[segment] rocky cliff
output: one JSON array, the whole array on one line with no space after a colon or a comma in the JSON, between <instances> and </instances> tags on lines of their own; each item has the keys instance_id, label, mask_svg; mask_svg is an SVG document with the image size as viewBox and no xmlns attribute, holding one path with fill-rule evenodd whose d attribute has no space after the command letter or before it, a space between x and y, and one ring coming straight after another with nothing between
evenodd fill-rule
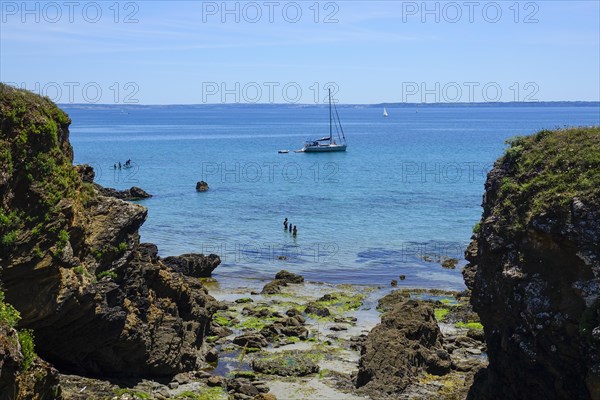
<instances>
[{"instance_id":1,"label":"rocky cliff","mask_svg":"<svg viewBox=\"0 0 600 400\"><path fill-rule=\"evenodd\" d=\"M535 135L512 140L506 154L497 161L486 182L482 217L466 255L470 263L464 270L465 281L472 292L471 301L484 326L489 358L489 368L478 375L469 395L470 399L600 399L600 127L551 131L543 131Z\"/></svg>"},{"instance_id":2,"label":"rocky cliff","mask_svg":"<svg viewBox=\"0 0 600 400\"><path fill-rule=\"evenodd\" d=\"M130 376L164 376L195 368L200 363L204 337L209 327L215 301L197 280L181 274L161 261L154 245L140 244L138 230L146 218L147 208L102 194L90 180L90 169L72 167L72 150L69 140L69 117L49 100L22 90L0 85L0 278L6 298L21 314L20 327L35 331L37 353L61 370L87 374ZM219 263L211 256L210 268Z\"/></svg>"}]
</instances>

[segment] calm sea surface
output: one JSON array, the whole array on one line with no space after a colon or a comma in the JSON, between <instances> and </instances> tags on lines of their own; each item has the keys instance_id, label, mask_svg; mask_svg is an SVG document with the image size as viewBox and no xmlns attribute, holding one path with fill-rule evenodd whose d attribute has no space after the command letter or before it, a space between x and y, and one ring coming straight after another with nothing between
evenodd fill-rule
<instances>
[{"instance_id":1,"label":"calm sea surface","mask_svg":"<svg viewBox=\"0 0 600 400\"><path fill-rule=\"evenodd\" d=\"M504 140L516 135L530 134L545 128L600 124L599 106L539 105L529 106L444 107L436 106L388 108L389 118L383 118L381 107L343 106L338 109L348 141L348 152L327 154L277 153L282 149L300 149L305 139L328 134L328 112L326 107L279 105L233 106L63 106L73 120L70 133L77 163L88 163L95 167L97 183L121 189L139 185L155 197L139 202L149 209L149 217L141 230L142 240L158 244L162 256L199 252L219 254L224 262L215 272L215 277L271 277L282 268L301 273L308 279L335 283L386 284L400 275L407 276L400 286L464 289L460 268L464 265L463 252L469 242L473 225L479 220L485 175L504 150ZM459 266L453 270L443 269L438 261L444 257L459 258ZM282 222L286 217L299 228L297 238L284 231ZM113 164L131 159L133 169L113 170ZM195 184L204 179L211 186L208 192L196 193Z\"/></svg>"}]
</instances>

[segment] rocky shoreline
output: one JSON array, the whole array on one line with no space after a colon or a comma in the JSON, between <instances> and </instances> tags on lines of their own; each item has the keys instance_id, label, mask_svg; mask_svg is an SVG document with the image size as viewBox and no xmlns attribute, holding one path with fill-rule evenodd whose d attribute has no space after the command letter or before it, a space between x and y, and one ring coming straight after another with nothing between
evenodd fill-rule
<instances>
[{"instance_id":1,"label":"rocky shoreline","mask_svg":"<svg viewBox=\"0 0 600 400\"><path fill-rule=\"evenodd\" d=\"M203 284L218 303L211 325L211 335L206 337L207 347L206 358L210 366L202 370L179 374L168 381L113 382L66 375L61 376L64 399L103 398L132 399L140 398L255 399L318 399L443 398L464 398L475 373L487 364L482 334L466 298L462 293L417 289L395 290L391 288L342 284L336 285L305 281L299 276L281 271L274 281L266 283L252 279L236 280L236 286L223 285L214 278L203 279ZM286 283L277 294L261 294L261 287L272 286L273 282ZM396 350L379 352L376 346L383 346L387 349L397 346ZM423 336L432 339L433 343L421 343ZM417 344L422 350L412 351Z\"/></svg>"}]
</instances>

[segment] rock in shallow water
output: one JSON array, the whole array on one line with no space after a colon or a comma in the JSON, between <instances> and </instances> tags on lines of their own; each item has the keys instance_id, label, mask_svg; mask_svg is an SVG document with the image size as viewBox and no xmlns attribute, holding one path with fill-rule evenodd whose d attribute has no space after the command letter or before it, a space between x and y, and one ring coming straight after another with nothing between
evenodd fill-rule
<instances>
[{"instance_id":1,"label":"rock in shallow water","mask_svg":"<svg viewBox=\"0 0 600 400\"><path fill-rule=\"evenodd\" d=\"M203 181L198 181L196 185L196 191L201 192L207 191L209 188L207 182Z\"/></svg>"}]
</instances>

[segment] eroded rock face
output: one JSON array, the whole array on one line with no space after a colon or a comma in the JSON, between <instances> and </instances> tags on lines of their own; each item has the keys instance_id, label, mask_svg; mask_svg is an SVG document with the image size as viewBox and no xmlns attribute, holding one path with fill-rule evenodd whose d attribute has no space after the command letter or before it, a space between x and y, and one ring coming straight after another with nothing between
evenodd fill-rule
<instances>
[{"instance_id":1,"label":"eroded rock face","mask_svg":"<svg viewBox=\"0 0 600 400\"><path fill-rule=\"evenodd\" d=\"M471 302L484 327L490 366L478 374L469 394L469 399L600 399L600 213L597 183L590 186L576 178L598 170L598 162L585 156L589 152L600 154L600 129L545 132L515 145L495 166L488 176L483 204L484 210L479 230L467 251L466 257L470 262L463 272L467 285L472 291ZM520 195L523 191L548 177L552 178L534 194ZM542 194L558 192L558 200L536 203L534 197ZM557 177L564 173L564 183ZM507 207L512 207L512 213L506 213ZM555 157L559 166L552 164Z\"/></svg>"},{"instance_id":2,"label":"eroded rock face","mask_svg":"<svg viewBox=\"0 0 600 400\"><path fill-rule=\"evenodd\" d=\"M30 328L35 332L37 353L63 371L112 376L164 376L195 368L204 358L200 350L209 325L215 302L197 280L185 276L165 265L158 256L156 246L139 243L138 229L146 219L147 211L144 207L103 195L93 183L93 171L88 167L72 167L72 150L68 140L70 119L50 101L23 90L16 90L0 83L0 158L0 210L2 215L0 255L0 280L7 299L21 314L20 328Z\"/></svg>"},{"instance_id":3,"label":"eroded rock face","mask_svg":"<svg viewBox=\"0 0 600 400\"><path fill-rule=\"evenodd\" d=\"M382 315L381 322L368 335L362 344L358 375L356 385L366 391L376 393L380 392L389 395L401 393L419 374L425 371L432 374L442 375L450 371L451 363L450 357L443 347L441 333L434 317L433 309L428 305L422 302L408 300L397 305L390 311Z\"/></svg>"}]
</instances>

